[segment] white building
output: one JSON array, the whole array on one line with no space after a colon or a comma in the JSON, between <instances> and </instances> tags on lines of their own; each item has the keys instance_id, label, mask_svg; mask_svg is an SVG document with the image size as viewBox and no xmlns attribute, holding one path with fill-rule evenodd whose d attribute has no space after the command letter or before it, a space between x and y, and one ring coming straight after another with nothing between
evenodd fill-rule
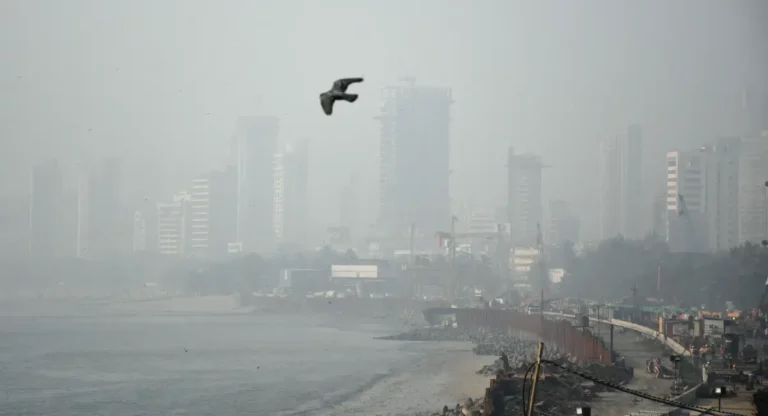
<instances>
[{"instance_id":1,"label":"white building","mask_svg":"<svg viewBox=\"0 0 768 416\"><path fill-rule=\"evenodd\" d=\"M768 188L764 185L768 177L768 135L760 137L732 138L720 139L715 143L690 152L669 152L667 171L667 207L670 245L674 248L684 246L686 251L711 251L726 250L747 242L759 243L768 236ZM690 218L679 214L681 201L678 194L683 196ZM703 246L691 247L690 240L697 241Z\"/></svg>"},{"instance_id":2,"label":"white building","mask_svg":"<svg viewBox=\"0 0 768 416\"><path fill-rule=\"evenodd\" d=\"M196 257L207 257L209 253L210 220L211 208L210 192L211 184L210 177L207 175L193 180L189 192L190 199L189 204L189 237L188 255Z\"/></svg>"},{"instance_id":3,"label":"white building","mask_svg":"<svg viewBox=\"0 0 768 416\"><path fill-rule=\"evenodd\" d=\"M699 151L673 151L667 153L666 204L666 217L667 225L665 235L672 251L683 252L704 252L710 250L708 225L706 216L707 208L706 155Z\"/></svg>"},{"instance_id":4,"label":"white building","mask_svg":"<svg viewBox=\"0 0 768 416\"><path fill-rule=\"evenodd\" d=\"M187 253L188 245L188 232L187 227L190 210L191 195L186 192L175 194L172 203L157 203L157 249L160 254L182 256Z\"/></svg>"},{"instance_id":5,"label":"white building","mask_svg":"<svg viewBox=\"0 0 768 416\"><path fill-rule=\"evenodd\" d=\"M306 140L287 144L283 152L274 155L273 162L273 232L279 242L287 243L302 244L306 242L306 233L308 205L308 144Z\"/></svg>"},{"instance_id":6,"label":"white building","mask_svg":"<svg viewBox=\"0 0 768 416\"><path fill-rule=\"evenodd\" d=\"M471 212L468 223L468 232L471 234L494 234L498 232L499 225L494 217L488 214L480 212Z\"/></svg>"}]
</instances>

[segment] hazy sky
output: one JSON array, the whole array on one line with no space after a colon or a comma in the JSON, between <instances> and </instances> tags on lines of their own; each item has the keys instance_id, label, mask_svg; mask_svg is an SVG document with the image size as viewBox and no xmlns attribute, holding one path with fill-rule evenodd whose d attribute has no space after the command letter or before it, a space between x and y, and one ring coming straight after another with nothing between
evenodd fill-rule
<instances>
[{"instance_id":1,"label":"hazy sky","mask_svg":"<svg viewBox=\"0 0 768 416\"><path fill-rule=\"evenodd\" d=\"M728 0L651 1L375 0L131 0L3 0L0 4L0 120L2 190L9 192L22 190L29 166L43 158L58 156L66 162L117 154L125 155L135 178L132 194L166 192L183 187L195 174L223 163L238 115L276 115L282 118L281 140L309 137L311 144L312 219L327 222L338 218L338 193L351 172L359 171L369 217L377 215L378 123L373 119L380 105L380 89L403 75L415 76L419 84L452 86L456 102L453 111L453 198L488 210L506 200L505 155L508 146L541 154L551 166L545 177L545 196L573 201L584 216L583 227L596 229L596 205L597 145L601 138L634 122L644 125L649 192L661 178L665 150L696 144L734 131L739 89L746 84L766 88L768 69L768 2ZM321 112L316 96L341 76L364 76L367 81L356 89L362 96L354 106L344 103L330 119Z\"/></svg>"}]
</instances>

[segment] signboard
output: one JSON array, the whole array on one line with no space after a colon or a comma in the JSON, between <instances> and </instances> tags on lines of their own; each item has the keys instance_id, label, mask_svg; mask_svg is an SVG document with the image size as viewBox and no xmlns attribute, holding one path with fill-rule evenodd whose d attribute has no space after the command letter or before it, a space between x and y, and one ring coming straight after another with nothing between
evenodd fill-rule
<instances>
[{"instance_id":1,"label":"signboard","mask_svg":"<svg viewBox=\"0 0 768 416\"><path fill-rule=\"evenodd\" d=\"M379 279L378 266L376 265L332 265L331 272L331 278L341 278L348 279L352 278L365 279Z\"/></svg>"}]
</instances>

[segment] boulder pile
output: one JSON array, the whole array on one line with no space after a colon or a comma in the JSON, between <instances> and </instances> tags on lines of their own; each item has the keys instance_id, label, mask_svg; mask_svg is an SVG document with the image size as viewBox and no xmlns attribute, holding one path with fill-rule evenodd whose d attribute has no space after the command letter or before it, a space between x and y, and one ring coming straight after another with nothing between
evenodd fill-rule
<instances>
[{"instance_id":1,"label":"boulder pile","mask_svg":"<svg viewBox=\"0 0 768 416\"><path fill-rule=\"evenodd\" d=\"M599 395L597 394L611 389L586 380L579 376L552 365L545 364L540 375L536 405L536 412L552 415L574 415L576 407L582 407ZM496 383L487 398L470 401L471 406L457 404L453 407L444 407L443 411L430 413L433 415L481 415L486 400L495 408L503 408L503 414L517 416L524 413L524 407L529 398L532 380L532 372L528 374L528 378L524 381L524 375L531 364L523 364L509 371L498 370L495 375ZM595 364L578 369L582 372L619 385L626 384L631 377L628 371L620 367L614 367ZM569 366L564 360L559 360L560 364ZM525 401L523 394L523 383L525 383Z\"/></svg>"}]
</instances>

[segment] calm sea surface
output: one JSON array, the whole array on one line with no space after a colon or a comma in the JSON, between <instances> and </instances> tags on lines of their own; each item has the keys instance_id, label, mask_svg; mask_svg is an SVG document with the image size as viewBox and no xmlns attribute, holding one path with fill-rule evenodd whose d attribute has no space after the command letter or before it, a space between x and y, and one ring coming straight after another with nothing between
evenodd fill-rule
<instances>
[{"instance_id":1,"label":"calm sea surface","mask_svg":"<svg viewBox=\"0 0 768 416\"><path fill-rule=\"evenodd\" d=\"M336 324L326 317L228 315L224 316L177 315L95 316L0 316L0 415L261 415L324 414L335 405L352 400L383 379L404 372L430 349L425 344L378 341L371 337L392 331L376 324L360 325Z\"/></svg>"}]
</instances>

